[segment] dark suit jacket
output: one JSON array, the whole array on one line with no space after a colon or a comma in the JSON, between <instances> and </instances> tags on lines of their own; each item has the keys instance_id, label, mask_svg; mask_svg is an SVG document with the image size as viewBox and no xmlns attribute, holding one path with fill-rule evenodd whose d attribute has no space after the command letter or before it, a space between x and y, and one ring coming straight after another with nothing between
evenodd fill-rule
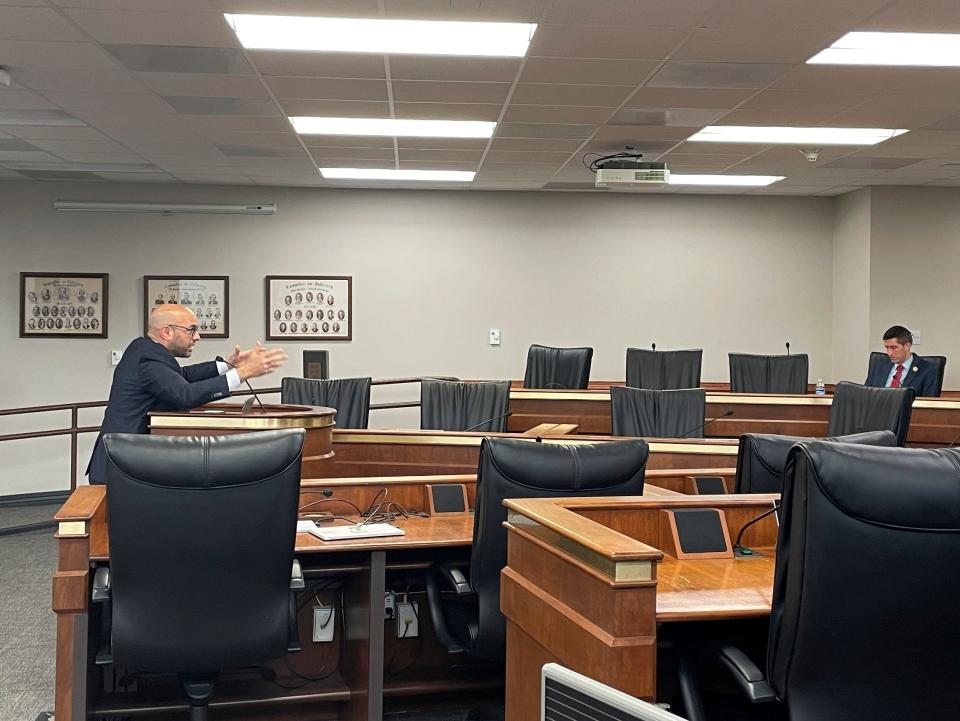
<instances>
[{"instance_id":1,"label":"dark suit jacket","mask_svg":"<svg viewBox=\"0 0 960 721\"><path fill-rule=\"evenodd\" d=\"M901 386L914 389L917 396L937 396L938 371L935 365L914 353L913 366L907 369ZM874 364L871 369L865 385L873 387L885 387L887 378L893 367L892 362L879 362Z\"/></svg>"},{"instance_id":2,"label":"dark suit jacket","mask_svg":"<svg viewBox=\"0 0 960 721\"><path fill-rule=\"evenodd\" d=\"M136 339L129 344L114 372L107 410L87 470L91 484L101 484L106 482L106 460L102 440L102 434L115 432L128 433L146 433L148 429L148 412L155 410L182 410L196 407L230 394L226 377L219 375L216 362L208 362L182 367L165 347L146 337Z\"/></svg>"}]
</instances>

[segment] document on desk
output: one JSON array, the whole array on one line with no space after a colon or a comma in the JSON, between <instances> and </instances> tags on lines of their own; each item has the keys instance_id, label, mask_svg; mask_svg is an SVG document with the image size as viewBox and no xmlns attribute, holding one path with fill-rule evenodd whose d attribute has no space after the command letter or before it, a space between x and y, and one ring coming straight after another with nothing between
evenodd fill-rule
<instances>
[{"instance_id":1,"label":"document on desk","mask_svg":"<svg viewBox=\"0 0 960 721\"><path fill-rule=\"evenodd\" d=\"M395 536L401 536L406 535L402 529L387 523L370 523L372 524L330 526L312 529L310 533L325 541L349 540L354 539Z\"/></svg>"}]
</instances>

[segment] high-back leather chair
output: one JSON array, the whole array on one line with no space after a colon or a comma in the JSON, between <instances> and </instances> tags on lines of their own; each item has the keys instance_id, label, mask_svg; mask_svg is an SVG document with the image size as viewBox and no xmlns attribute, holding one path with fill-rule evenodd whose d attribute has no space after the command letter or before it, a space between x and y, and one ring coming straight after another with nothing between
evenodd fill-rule
<instances>
[{"instance_id":1,"label":"high-back leather chair","mask_svg":"<svg viewBox=\"0 0 960 721\"><path fill-rule=\"evenodd\" d=\"M955 600L960 594L960 502L960 449L898 449L804 441L791 450L786 469L768 645L767 676L777 696L787 704L791 721L876 721L880 719L944 719L956 717L960 702L960 686L956 682L960 633Z\"/></svg>"},{"instance_id":2,"label":"high-back leather chair","mask_svg":"<svg viewBox=\"0 0 960 721\"><path fill-rule=\"evenodd\" d=\"M735 353L728 353L731 392L738 393L806 394L809 374L809 362L807 354L779 355L758 355Z\"/></svg>"},{"instance_id":3,"label":"high-back leather chair","mask_svg":"<svg viewBox=\"0 0 960 721\"><path fill-rule=\"evenodd\" d=\"M428 429L450 431L506 432L510 385L510 381L478 382L452 382L443 380L424 378L421 382L421 429Z\"/></svg>"},{"instance_id":4,"label":"high-back leather chair","mask_svg":"<svg viewBox=\"0 0 960 721\"><path fill-rule=\"evenodd\" d=\"M584 389L588 387L593 349L588 347L568 348L549 347L534 344L529 346L523 388L554 389Z\"/></svg>"},{"instance_id":5,"label":"high-back leather chair","mask_svg":"<svg viewBox=\"0 0 960 721\"><path fill-rule=\"evenodd\" d=\"M911 419L914 391L909 388L874 388L843 381L837 384L832 403L828 426L828 435L833 436L885 429L893 431L900 446L905 444Z\"/></svg>"},{"instance_id":6,"label":"high-back leather chair","mask_svg":"<svg viewBox=\"0 0 960 721\"><path fill-rule=\"evenodd\" d=\"M281 383L281 403L314 405L334 408L337 412L335 419L337 428L356 429L366 429L368 425L370 398L371 377L367 377L321 380L290 377L284 377Z\"/></svg>"},{"instance_id":7,"label":"high-back leather chair","mask_svg":"<svg viewBox=\"0 0 960 721\"><path fill-rule=\"evenodd\" d=\"M876 367L885 368L889 374L892 366L888 356L884 353L875 351L870 354L867 379L874 376ZM946 356L933 356L923 355L923 359L934 364L937 370L937 382L934 396L940 396L942 392L943 381L945 372ZM881 370L878 374L877 375L883 374Z\"/></svg>"},{"instance_id":8,"label":"high-back leather chair","mask_svg":"<svg viewBox=\"0 0 960 721\"><path fill-rule=\"evenodd\" d=\"M499 603L500 573L507 560L507 535L503 525L507 512L503 499L582 496L642 495L648 451L648 444L641 439L591 444L549 444L501 438L485 438L481 444L477 480L477 491L469 582L457 568L447 565L437 566L427 577L427 590L432 623L438 640L452 652L466 652L474 656L502 662L504 658L506 625ZM466 606L455 599L441 599L440 578L446 580L457 595L475 594L475 602Z\"/></svg>"},{"instance_id":9,"label":"high-back leather chair","mask_svg":"<svg viewBox=\"0 0 960 721\"><path fill-rule=\"evenodd\" d=\"M633 348L628 348L626 354L626 386L656 390L670 390L696 388L700 387L703 349L661 351Z\"/></svg>"},{"instance_id":10,"label":"high-back leather chair","mask_svg":"<svg viewBox=\"0 0 960 721\"><path fill-rule=\"evenodd\" d=\"M706 391L700 387L678 390L653 390L612 386L610 390L611 396L611 419L612 435L672 438L689 437L702 438L705 413Z\"/></svg>"},{"instance_id":11,"label":"high-back leather chair","mask_svg":"<svg viewBox=\"0 0 960 721\"><path fill-rule=\"evenodd\" d=\"M781 493L785 468L789 451L796 443L812 439L803 437L763 434L744 434L740 439L734 486L734 493ZM821 439L828 442L893 447L897 445L896 435L890 430L881 430Z\"/></svg>"},{"instance_id":12,"label":"high-back leather chair","mask_svg":"<svg viewBox=\"0 0 960 721\"><path fill-rule=\"evenodd\" d=\"M93 590L112 604L110 654L116 667L138 672L178 673L190 698L193 719L202 719L218 671L263 663L267 659L283 656L296 642L296 605L291 593L296 529L304 430L298 429L223 436L175 437L128 434L105 434L108 525L110 565L98 570Z\"/></svg>"}]
</instances>

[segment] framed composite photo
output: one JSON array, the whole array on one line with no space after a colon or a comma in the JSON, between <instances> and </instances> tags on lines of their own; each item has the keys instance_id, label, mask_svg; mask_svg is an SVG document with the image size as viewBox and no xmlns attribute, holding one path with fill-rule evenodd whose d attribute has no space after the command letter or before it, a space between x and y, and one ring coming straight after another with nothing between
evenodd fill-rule
<instances>
[{"instance_id":1,"label":"framed composite photo","mask_svg":"<svg viewBox=\"0 0 960 721\"><path fill-rule=\"evenodd\" d=\"M267 340L340 341L352 341L352 276L266 276L266 336Z\"/></svg>"},{"instance_id":2,"label":"framed composite photo","mask_svg":"<svg viewBox=\"0 0 960 721\"><path fill-rule=\"evenodd\" d=\"M156 307L169 303L177 303L192 309L197 317L198 329L202 336L209 338L229 338L229 276L144 276L144 333L146 334L150 312Z\"/></svg>"},{"instance_id":3,"label":"framed composite photo","mask_svg":"<svg viewBox=\"0 0 960 721\"><path fill-rule=\"evenodd\" d=\"M20 272L20 338L45 337L68 338L73 337L108 338L108 274L50 273L36 273Z\"/></svg>"}]
</instances>

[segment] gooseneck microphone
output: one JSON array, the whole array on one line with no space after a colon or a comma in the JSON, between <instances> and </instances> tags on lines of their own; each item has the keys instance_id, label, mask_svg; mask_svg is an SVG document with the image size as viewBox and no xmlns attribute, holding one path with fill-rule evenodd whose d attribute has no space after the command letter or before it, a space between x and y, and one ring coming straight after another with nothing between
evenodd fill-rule
<instances>
[{"instance_id":1,"label":"gooseneck microphone","mask_svg":"<svg viewBox=\"0 0 960 721\"><path fill-rule=\"evenodd\" d=\"M746 523L741 529L733 546L733 550L735 554L744 555L752 555L752 550L741 545L742 539L746 530L764 518L779 510L782 504L775 504L773 508L763 513Z\"/></svg>"},{"instance_id":2,"label":"gooseneck microphone","mask_svg":"<svg viewBox=\"0 0 960 721\"><path fill-rule=\"evenodd\" d=\"M690 434L706 427L719 419L733 415L734 415L734 411L731 409L727 409L724 413L705 422L691 429L679 437L683 438L687 438Z\"/></svg>"},{"instance_id":3,"label":"gooseneck microphone","mask_svg":"<svg viewBox=\"0 0 960 721\"><path fill-rule=\"evenodd\" d=\"M469 432L487 424L513 415L513 411L509 411L505 413L483 421L467 428L462 432Z\"/></svg>"},{"instance_id":4,"label":"gooseneck microphone","mask_svg":"<svg viewBox=\"0 0 960 721\"><path fill-rule=\"evenodd\" d=\"M651 342L652 350L655 351L656 351L656 344L654 341L652 344Z\"/></svg>"},{"instance_id":5,"label":"gooseneck microphone","mask_svg":"<svg viewBox=\"0 0 960 721\"><path fill-rule=\"evenodd\" d=\"M787 355L790 355L790 343L788 340L785 344Z\"/></svg>"},{"instance_id":6,"label":"gooseneck microphone","mask_svg":"<svg viewBox=\"0 0 960 721\"><path fill-rule=\"evenodd\" d=\"M241 407L241 414L245 415L252 413L254 399L259 406L261 414L266 412L263 403L247 379L242 380L246 385L253 395L253 397L245 401ZM217 360L221 361L230 367L230 368L237 369L237 367L218 355Z\"/></svg>"}]
</instances>

